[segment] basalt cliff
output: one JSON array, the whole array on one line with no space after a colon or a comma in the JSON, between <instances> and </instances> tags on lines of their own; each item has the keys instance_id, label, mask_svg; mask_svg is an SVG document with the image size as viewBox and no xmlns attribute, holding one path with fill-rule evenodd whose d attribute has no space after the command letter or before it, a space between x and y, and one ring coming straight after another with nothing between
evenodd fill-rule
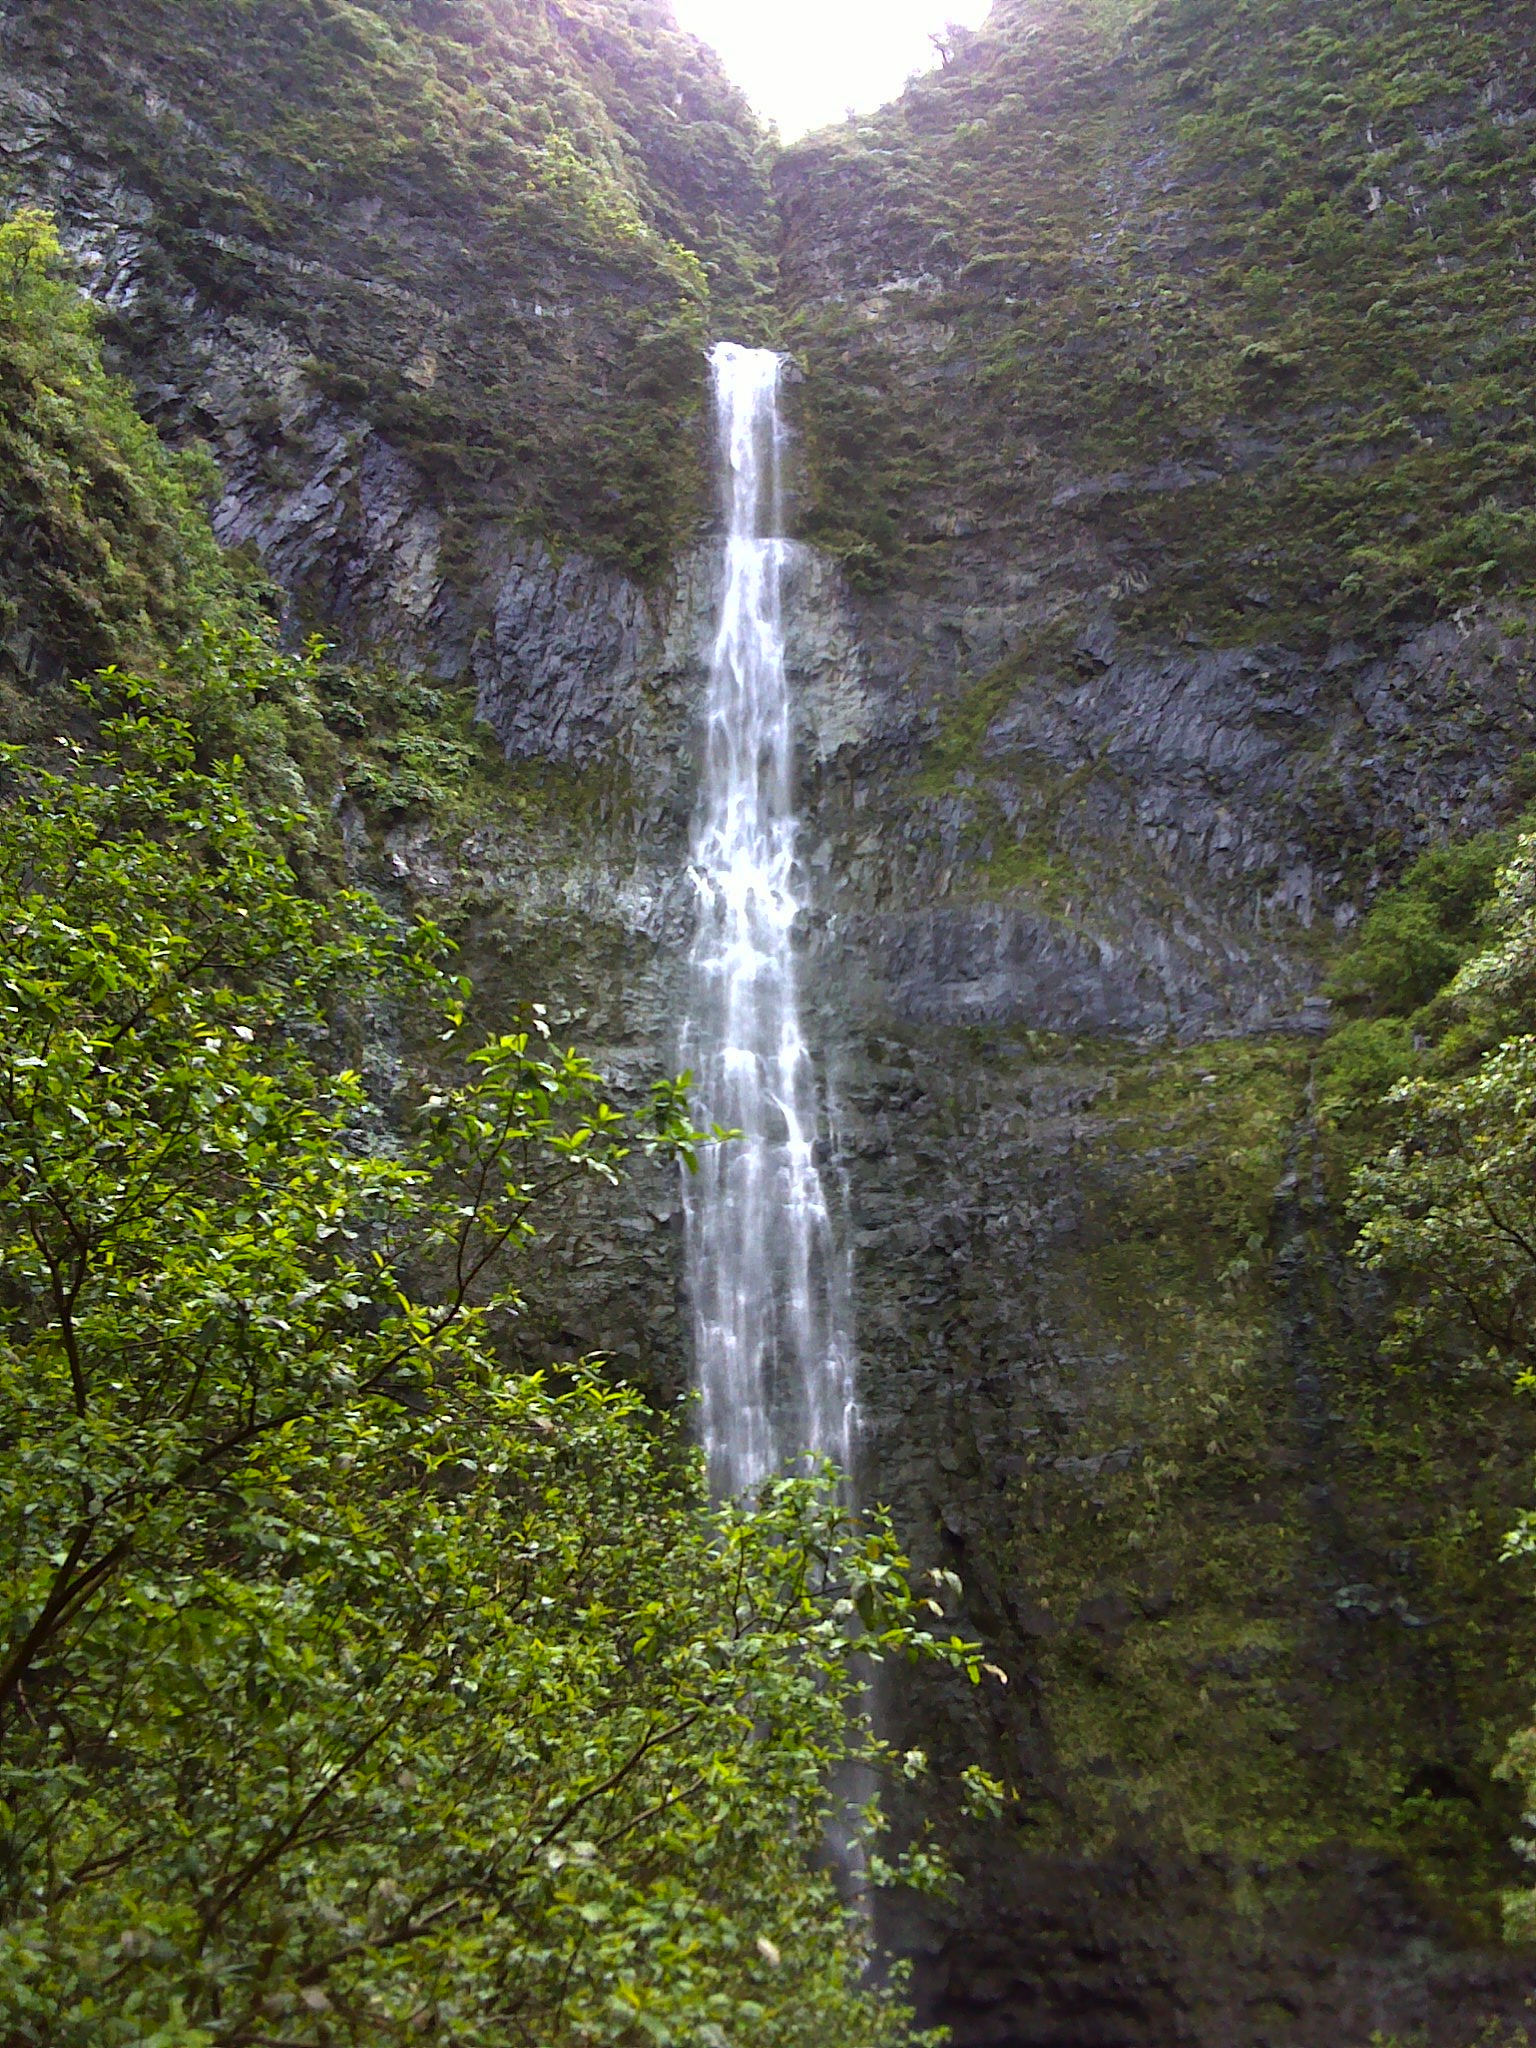
<instances>
[{"instance_id":1,"label":"basalt cliff","mask_svg":"<svg viewBox=\"0 0 1536 2048\"><path fill-rule=\"evenodd\" d=\"M1520 1803L1495 1766L1528 1714L1536 1639L1528 1580L1500 1552L1528 1490L1536 1420L1520 1395L1384 1352L1385 1291L1351 1259L1345 1161L1327 1111L1354 936L1421 854L1509 826L1536 792L1536 425L1530 410L1536 211L1536 7L1513 0L1007 0L886 111L781 150L661 0L16 0L0 5L0 201L51 210L140 412L171 446L212 453L218 540L280 592L286 634L321 633L354 664L321 714L337 843L353 875L450 927L489 1012L534 1002L630 1089L674 1066L693 903L686 869L709 620L717 589L703 351L723 335L783 350L794 422L790 652L800 729L808 1009L833 1125L827 1161L855 1258L865 1492L890 1504L917 1559L953 1568L1007 1689L888 1679L881 1709L904 1741L996 1773L1010 1796L995 1822L924 1809L967 1880L950 1901L891 1912L923 2012L965 2048L1278 2048L1505 2040L1536 1991L1536 1964L1498 1935ZM688 1385L677 1191L660 1173L568 1220L526 1341L546 1358L596 1351L665 1401ZM6 495L0 674L12 724L47 722L60 678L176 624L175 605L53 576ZM143 541L126 498L113 544L123 560Z\"/></svg>"}]
</instances>

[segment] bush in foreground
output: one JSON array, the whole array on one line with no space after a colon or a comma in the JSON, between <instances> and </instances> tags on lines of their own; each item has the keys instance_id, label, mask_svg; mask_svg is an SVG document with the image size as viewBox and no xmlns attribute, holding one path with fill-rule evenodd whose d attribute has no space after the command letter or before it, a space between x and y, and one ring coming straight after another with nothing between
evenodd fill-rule
<instances>
[{"instance_id":1,"label":"bush in foreground","mask_svg":"<svg viewBox=\"0 0 1536 2048\"><path fill-rule=\"evenodd\" d=\"M541 1202L570 1177L616 1178L636 1145L688 1158L694 1143L677 1089L663 1086L638 1118L614 1108L591 1067L528 1030L464 1053L463 988L443 977L430 931L401 936L366 898L306 899L274 846L285 821L250 816L238 762L205 771L176 723L135 711L107 730L114 755L46 775L13 758L0 828L0 1944L0 2040L64 2048L323 2048L343 2044L876 2044L904 2037L900 2007L861 1981L861 1925L818 1869L833 1773L873 1745L857 1716L863 1658L931 1654L977 1670L969 1648L931 1637L888 1528L850 1516L829 1484L786 1480L753 1512L706 1509L696 1462L635 1396L580 1368L557 1380L506 1374L492 1341ZM387 1125L345 1057L371 1012L434 1003L449 1080Z\"/></svg>"}]
</instances>

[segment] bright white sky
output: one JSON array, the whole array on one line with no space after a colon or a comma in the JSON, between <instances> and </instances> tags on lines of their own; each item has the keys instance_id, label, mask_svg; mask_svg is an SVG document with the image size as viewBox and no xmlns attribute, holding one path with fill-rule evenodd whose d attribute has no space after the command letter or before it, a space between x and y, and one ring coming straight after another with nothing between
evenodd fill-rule
<instances>
[{"instance_id":1,"label":"bright white sky","mask_svg":"<svg viewBox=\"0 0 1536 2048\"><path fill-rule=\"evenodd\" d=\"M990 0L672 0L678 22L714 46L732 76L761 114L777 123L786 141L838 120L850 110L866 113L898 95L910 74L938 61L928 36L949 21L979 27L990 10Z\"/></svg>"}]
</instances>

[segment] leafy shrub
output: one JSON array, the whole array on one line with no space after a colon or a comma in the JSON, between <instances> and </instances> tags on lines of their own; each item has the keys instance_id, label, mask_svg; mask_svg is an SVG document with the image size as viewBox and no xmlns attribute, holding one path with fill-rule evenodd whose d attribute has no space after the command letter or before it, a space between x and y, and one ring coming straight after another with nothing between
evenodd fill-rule
<instances>
[{"instance_id":1,"label":"leafy shrub","mask_svg":"<svg viewBox=\"0 0 1536 2048\"><path fill-rule=\"evenodd\" d=\"M1408 1017L1424 1006L1451 980L1485 935L1482 919L1496 893L1500 868L1510 851L1510 836L1491 833L1428 851L1413 864L1401 882L1372 909L1330 983L1329 993L1341 1002L1362 1007L1379 1016Z\"/></svg>"},{"instance_id":2,"label":"leafy shrub","mask_svg":"<svg viewBox=\"0 0 1536 2048\"><path fill-rule=\"evenodd\" d=\"M306 899L274 842L303 821L249 809L239 761L201 767L191 731L152 709L144 685L113 679L130 708L104 730L113 753L46 774L13 754L0 831L0 1734L0 2036L17 2048L237 2048L399 2044L877 2044L902 2037L900 2009L859 1980L863 1925L812 1866L833 1812L827 1780L849 1757L882 1758L858 1720L863 1658L931 1653L980 1675L971 1650L928 1634L888 1527L849 1515L831 1482L784 1481L754 1511L705 1509L698 1463L632 1394L581 1366L558 1378L511 1376L496 1363L497 1325L517 1312L516 1257L559 1184L618 1178L633 1147L690 1159L697 1139L670 1084L636 1117L616 1110L591 1067L530 1027L466 1049L463 986L446 977L432 929L400 933L368 898ZM371 1014L407 1005L438 1019L443 1073L409 1105L377 1103L348 1061Z\"/></svg>"},{"instance_id":3,"label":"leafy shrub","mask_svg":"<svg viewBox=\"0 0 1536 2048\"><path fill-rule=\"evenodd\" d=\"M1397 1081L1376 1109L1384 1134L1353 1176L1353 1213L1360 1230L1356 1256L1393 1284L1392 1352L1455 1384L1497 1376L1536 1392L1536 903L1536 836L1524 833L1497 874L1495 899L1485 907L1482 900L1492 841L1474 842L1414 871L1395 919L1380 926L1377 969L1406 928L1410 941L1396 956L1409 971L1371 977L1375 988L1411 998L1428 985L1413 963L1439 964L1445 956L1423 942L1426 929L1445 940L1481 925L1488 942L1466 961L1434 1006L1435 1038L1416 1061L1421 1071ZM1527 1731L1508 1750L1502 1773L1536 1799L1536 1734ZM1362 1098L1366 1091L1364 1033L1387 1035L1406 1028L1391 1018L1356 1025L1339 1070L1353 1057ZM1511 1937L1527 1941L1536 1927L1536 1893L1522 1888L1507 1899L1506 1920ZM1526 1513L1509 1539L1511 1557L1536 1555L1536 1514Z\"/></svg>"}]
</instances>

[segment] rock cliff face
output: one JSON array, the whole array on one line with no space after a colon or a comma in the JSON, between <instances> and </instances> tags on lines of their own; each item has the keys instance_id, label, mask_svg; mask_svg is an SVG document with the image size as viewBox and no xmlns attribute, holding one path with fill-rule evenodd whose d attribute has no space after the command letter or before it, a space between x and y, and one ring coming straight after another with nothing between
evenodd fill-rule
<instances>
[{"instance_id":1,"label":"rock cliff face","mask_svg":"<svg viewBox=\"0 0 1536 2048\"><path fill-rule=\"evenodd\" d=\"M952 1756L983 1753L1019 1793L1009 1825L968 1843L972 1881L956 1914L905 1928L928 2009L969 2042L1360 2041L1380 2032L1458 2045L1524 2005L1530 1966L1477 1951L1480 1890L1498 1886L1504 1825L1478 1756L1517 1701L1502 1656L1529 1628L1489 1551L1454 1562L1459 1502L1519 1468L1529 1430L1500 1400L1460 1411L1424 1383L1386 1383L1310 1103L1328 959L1408 852L1509 816L1531 743L1531 681L1514 475L1479 468L1522 320L1531 19L1526 10L1350 9L1009 7L889 114L803 145L779 166L787 330L802 354L807 526L846 568L867 726L816 784L828 927L820 955L860 1258L871 1476L920 1547L956 1565L1013 1685L1005 1700L925 1702L905 1725ZM1464 580L1435 549L1475 505L1511 545Z\"/></svg>"},{"instance_id":2,"label":"rock cliff face","mask_svg":"<svg viewBox=\"0 0 1536 2048\"><path fill-rule=\"evenodd\" d=\"M5 188L54 207L112 316L111 331L146 409L180 435L202 434L227 468L227 531L267 547L295 602L420 654L423 593L437 578L452 584L488 526L544 533L654 579L695 527L705 500L694 427L702 394L700 348L714 318L749 317L763 290L772 218L760 136L710 55L644 1L335 5L83 6L63 2L0 10Z\"/></svg>"},{"instance_id":3,"label":"rock cliff face","mask_svg":"<svg viewBox=\"0 0 1536 2048\"><path fill-rule=\"evenodd\" d=\"M1469 1488L1491 1504L1520 1469L1530 1430L1506 1400L1467 1409L1383 1377L1370 1350L1375 1308L1351 1271L1310 1108L1314 1049L1329 1026L1319 970L1357 907L1338 882L1340 786L1370 836L1417 835L1500 814L1531 715L1496 620L1428 628L1389 653L1125 649L1090 629L1058 673L998 694L958 741L944 727L969 689L955 652L1007 610L889 596L853 605L868 730L822 771L812 812L826 917L814 952L857 1244L870 1489L892 1502L919 1552L962 1572L974 1619L1014 1678L1006 1698L895 1704L897 1725L955 1762L982 1754L1019 1795L1005 1836L967 1842L970 1880L957 1916L902 1929L928 2009L967 2042L1368 2041L1376 2030L1469 2042L1480 2018L1522 2009L1530 1968L1507 1959L1451 1960L1449 1867L1496 1886L1506 1821L1477 1757L1521 1704L1502 1659L1530 1626L1490 1549L1469 1572L1453 1536ZM1427 1408L1438 1435L1430 1474L1416 1445Z\"/></svg>"},{"instance_id":4,"label":"rock cliff face","mask_svg":"<svg viewBox=\"0 0 1536 2048\"><path fill-rule=\"evenodd\" d=\"M896 108L781 159L778 308L762 144L705 57L643 3L0 8L0 152L10 193L51 203L94 276L125 371L168 433L207 438L222 464L221 536L256 553L304 624L475 711L499 762L468 799L341 804L353 867L452 922L490 1008L536 998L623 1082L639 1084L672 1059L691 907L685 860L714 557L703 539L699 345L712 328L782 329L799 358L800 528L792 607L813 916L806 962L858 1272L869 1491L891 1501L918 1556L956 1565L1008 1691L887 1690L891 1726L951 1761L982 1760L1013 1795L989 1829L931 1814L969 1875L957 1904L893 1921L927 2009L967 2048L1254 2048L1396 2037L1456 2048L1523 2010L1534 1976L1493 1934L1512 1818L1491 1768L1525 1709L1534 1630L1499 1539L1525 1489L1533 1429L1514 1402L1383 1367L1312 1099L1329 961L1410 853L1513 815L1535 746L1525 401L1536 20L1528 6L1344 5L1342 0L1004 5ZM686 1383L675 1191L639 1181L623 1210L568 1218L538 1347L603 1349L664 1396Z\"/></svg>"}]
</instances>

